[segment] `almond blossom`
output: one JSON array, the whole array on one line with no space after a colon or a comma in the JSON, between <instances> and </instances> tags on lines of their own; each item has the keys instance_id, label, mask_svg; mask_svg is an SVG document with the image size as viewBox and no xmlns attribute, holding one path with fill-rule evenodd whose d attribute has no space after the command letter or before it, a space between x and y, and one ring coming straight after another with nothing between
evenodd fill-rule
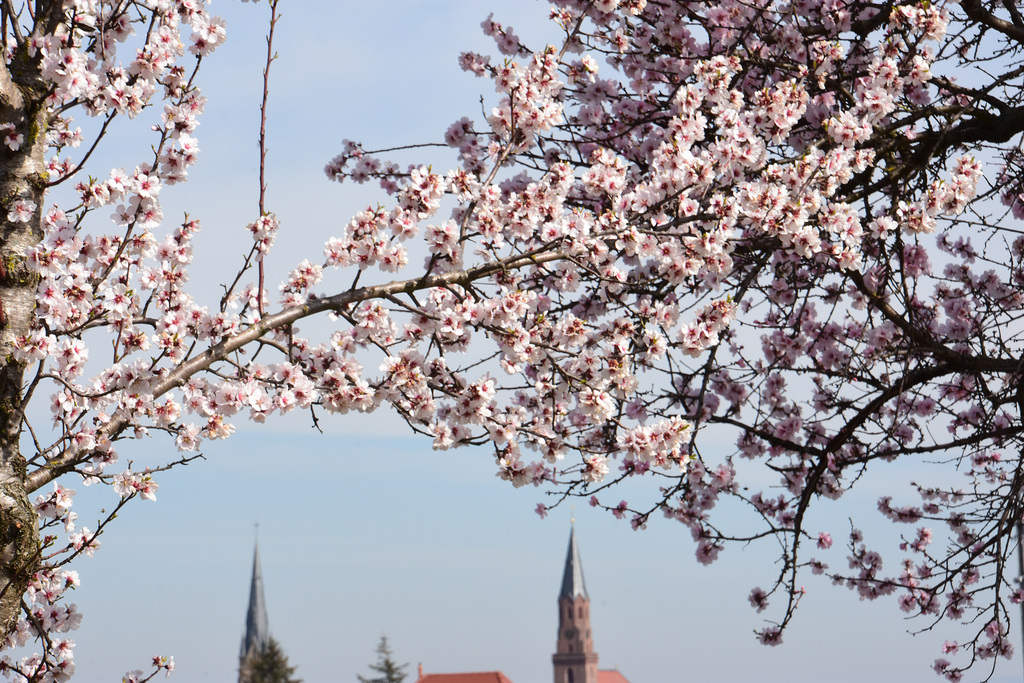
<instances>
[{"instance_id":1,"label":"almond blossom","mask_svg":"<svg viewBox=\"0 0 1024 683\"><path fill-rule=\"evenodd\" d=\"M117 510L137 499L155 501L160 470L190 461L208 440L229 439L242 419L262 424L293 410L332 416L392 409L437 449L474 448L493 459L496 476L518 488L530 483L556 495L540 512L578 495L642 530L656 512L687 527L700 563L718 562L730 545L773 536L783 549L773 583L749 593L751 606L774 615L757 638L778 646L805 593L801 576L822 573L866 599L889 596L930 625L969 620L976 630L933 665L946 679L959 681L967 664L1010 656L1004 597L1015 591L1007 570L1021 520L1019 458L1024 430L1019 385L1024 240L1002 224L989 199L999 198L1013 216L1024 215L1018 66L1023 40L1014 11L994 3L716 3L552 0L552 44L530 47L492 15L481 24L502 57L463 53L458 65L494 85L482 117L463 117L438 134L459 158L450 170L425 161L405 168L350 140L324 169L333 181L377 182L388 198L339 223L321 252L292 265L275 298L263 268L291 228L265 203L265 116L261 117L260 204L238 220L239 251L219 259L228 275L212 297L190 281L201 216L165 217L161 201L204 157L197 134L206 99L194 76L229 33L203 1L115 4L45 0L35 12L8 16L5 97L12 113L0 122L5 241L0 247L0 344L4 344L0 474L13 487L2 516L12 564L0 568L0 585L27 598L0 617L9 649L37 643L42 652L0 661L14 679L65 680L73 671L71 640L51 637L78 624L62 592L77 580L65 566L99 548L99 533L77 525L71 482L110 486ZM921 472L910 504L886 494L871 513L914 529L881 553L856 529L823 529L817 501L838 498L887 460L920 456L957 463L967 485ZM143 118L154 110L150 142L128 168L95 169L76 115L108 122ZM120 441L167 435L165 458L118 466ZM603 488L638 477L652 480L649 499L603 505ZM970 54L994 33L1006 44L975 71ZM737 522L715 509L729 498L753 513L753 523ZM296 323L322 313L333 330L306 337ZM736 440L733 451L701 447L725 432ZM37 426L32 400L47 404L51 423ZM173 660L157 658L152 673L173 670ZM68 195L49 191L67 180Z\"/></svg>"}]
</instances>

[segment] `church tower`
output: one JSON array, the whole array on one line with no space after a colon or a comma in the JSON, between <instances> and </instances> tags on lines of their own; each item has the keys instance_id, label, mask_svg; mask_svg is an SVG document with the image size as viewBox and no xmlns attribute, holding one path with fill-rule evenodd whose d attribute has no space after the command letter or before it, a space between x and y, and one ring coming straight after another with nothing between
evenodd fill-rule
<instances>
[{"instance_id":1,"label":"church tower","mask_svg":"<svg viewBox=\"0 0 1024 683\"><path fill-rule=\"evenodd\" d=\"M250 677L249 664L251 659L268 645L270 638L268 617L265 604L263 584L257 542L254 549L254 557L248 609L247 613L245 633L242 639L239 657L239 683L247 683Z\"/></svg>"},{"instance_id":2,"label":"church tower","mask_svg":"<svg viewBox=\"0 0 1024 683\"><path fill-rule=\"evenodd\" d=\"M559 611L557 646L556 652L553 656L554 674L554 683L598 683L598 655L594 651L590 623L589 607L590 603L585 583L573 524L571 529L568 549L558 601Z\"/></svg>"}]
</instances>

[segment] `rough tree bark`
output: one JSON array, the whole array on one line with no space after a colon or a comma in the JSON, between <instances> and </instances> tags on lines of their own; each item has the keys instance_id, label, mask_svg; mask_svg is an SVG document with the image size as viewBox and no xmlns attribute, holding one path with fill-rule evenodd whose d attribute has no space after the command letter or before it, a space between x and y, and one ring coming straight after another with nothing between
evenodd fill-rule
<instances>
[{"instance_id":1,"label":"rough tree bark","mask_svg":"<svg viewBox=\"0 0 1024 683\"><path fill-rule=\"evenodd\" d=\"M34 315L37 277L24 266L24 249L42 238L40 223L47 178L44 158L48 117L45 101L47 87L40 73L38 60L21 51L8 66L0 64L0 124L14 124L16 132L24 136L24 141L17 151L0 144L0 635L8 635L17 623L22 596L41 556L36 512L30 501L26 481L27 463L20 450L24 404L23 388L24 364L14 359L10 351L17 336L26 334ZM10 220L9 209L18 199L36 206L29 221ZM43 8L41 15L52 15L56 10ZM47 22L39 21L41 31Z\"/></svg>"}]
</instances>

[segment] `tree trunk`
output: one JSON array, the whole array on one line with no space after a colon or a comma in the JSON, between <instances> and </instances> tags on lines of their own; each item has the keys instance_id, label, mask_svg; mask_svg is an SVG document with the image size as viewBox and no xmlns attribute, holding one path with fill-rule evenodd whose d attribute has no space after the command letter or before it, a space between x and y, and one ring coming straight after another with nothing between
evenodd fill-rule
<instances>
[{"instance_id":1,"label":"tree trunk","mask_svg":"<svg viewBox=\"0 0 1024 683\"><path fill-rule=\"evenodd\" d=\"M0 124L14 124L14 132L24 137L18 150L0 142L0 638L9 634L17 622L22 596L41 559L37 517L26 487L26 461L20 450L20 438L22 433L24 364L15 360L11 352L16 338L27 334L34 314L37 276L26 267L24 251L42 238L41 220L47 176L44 158L48 117L44 104L45 92L37 63L30 62L22 51L12 63L12 69L0 66ZM20 201L36 206L28 220L11 220L10 210Z\"/></svg>"}]
</instances>

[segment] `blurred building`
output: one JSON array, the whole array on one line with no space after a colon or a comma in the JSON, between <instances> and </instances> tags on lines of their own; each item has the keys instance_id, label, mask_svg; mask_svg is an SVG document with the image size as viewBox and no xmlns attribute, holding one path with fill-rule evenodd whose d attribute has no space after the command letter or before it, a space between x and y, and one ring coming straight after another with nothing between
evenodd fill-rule
<instances>
[{"instance_id":1,"label":"blurred building","mask_svg":"<svg viewBox=\"0 0 1024 683\"><path fill-rule=\"evenodd\" d=\"M598 655L594 648L589 611L590 601L585 582L574 527L570 531L569 543L558 600L559 617L555 652L552 657L554 672L554 683L630 683L618 670L598 670ZM458 673L425 673L421 664L416 683L513 683L501 671Z\"/></svg>"},{"instance_id":2,"label":"blurred building","mask_svg":"<svg viewBox=\"0 0 1024 683\"><path fill-rule=\"evenodd\" d=\"M257 655L269 645L270 637L269 624L264 595L264 590L257 542L254 547L254 554L249 603L247 612L245 632L242 639L239 656L239 683L249 683L251 664Z\"/></svg>"}]
</instances>

